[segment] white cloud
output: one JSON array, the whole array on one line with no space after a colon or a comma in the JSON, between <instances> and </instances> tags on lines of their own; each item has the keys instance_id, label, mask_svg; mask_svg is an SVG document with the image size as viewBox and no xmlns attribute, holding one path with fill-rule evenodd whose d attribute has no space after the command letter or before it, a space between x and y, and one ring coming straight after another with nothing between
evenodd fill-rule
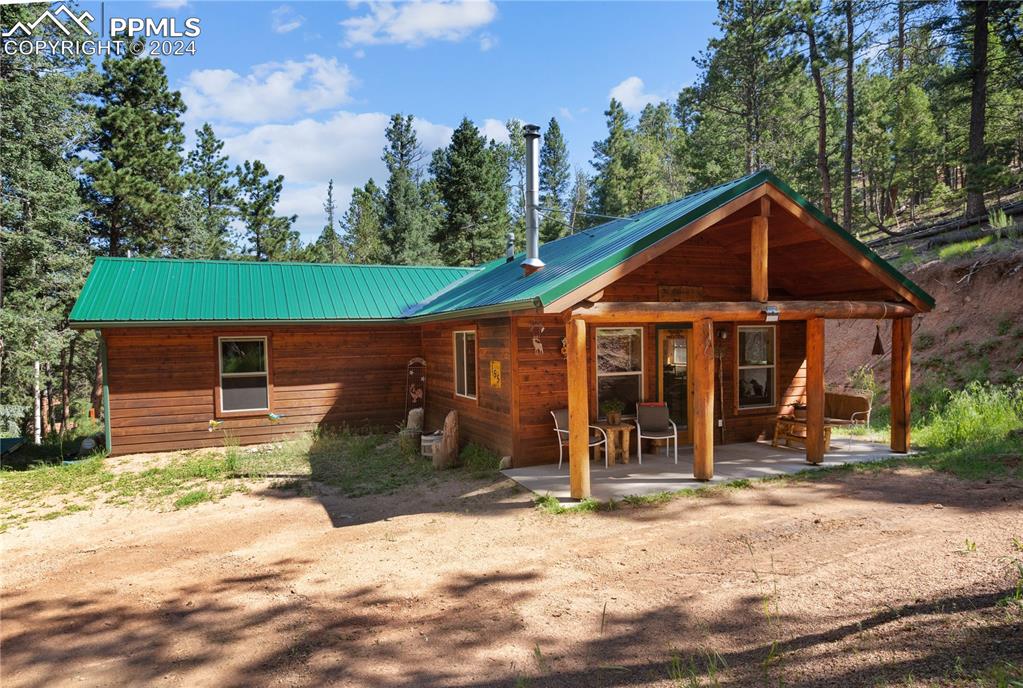
<instances>
[{"instance_id":1,"label":"white cloud","mask_svg":"<svg viewBox=\"0 0 1023 688\"><path fill-rule=\"evenodd\" d=\"M608 97L618 99L625 109L632 112L639 112L646 104L660 102L666 99L663 96L646 91L645 85L642 79L636 76L630 76L611 89Z\"/></svg>"},{"instance_id":2,"label":"white cloud","mask_svg":"<svg viewBox=\"0 0 1023 688\"><path fill-rule=\"evenodd\" d=\"M282 5L271 11L272 28L277 33L288 33L297 29L302 26L305 21L304 16L297 14L291 6L287 5Z\"/></svg>"},{"instance_id":3,"label":"white cloud","mask_svg":"<svg viewBox=\"0 0 1023 688\"><path fill-rule=\"evenodd\" d=\"M337 62L336 58L329 59L316 55L309 55L303 60L255 65L245 77L229 69L208 69L192 71L180 90L188 108L187 117L190 122L217 121L252 123L287 120L338 106L350 100L349 92L355 80L347 66Z\"/></svg>"},{"instance_id":4,"label":"white cloud","mask_svg":"<svg viewBox=\"0 0 1023 688\"><path fill-rule=\"evenodd\" d=\"M352 189L365 183L371 177L382 186L386 179L386 170L380 158L385 141L384 132L390 117L384 113L356 113L340 111L323 121L306 119L290 124L269 124L257 126L248 131L225 139L225 150L234 163L256 159L263 161L274 175L285 175L285 184L278 210L282 214L299 214L296 227L307 241L317 236L323 224L322 204L325 196L327 180L334 179L337 203L342 212L347 207ZM419 141L427 153L448 143L453 129L417 118L415 125Z\"/></svg>"},{"instance_id":5,"label":"white cloud","mask_svg":"<svg viewBox=\"0 0 1023 688\"><path fill-rule=\"evenodd\" d=\"M345 31L346 45L399 44L418 46L432 40L461 41L496 18L497 6L489 0L418 0L397 4L390 2L367 2L368 13L339 22ZM491 38L486 48L481 45L484 50L494 46Z\"/></svg>"},{"instance_id":6,"label":"white cloud","mask_svg":"<svg viewBox=\"0 0 1023 688\"><path fill-rule=\"evenodd\" d=\"M188 0L156 0L153 4L155 8L177 10L184 7L188 4Z\"/></svg>"},{"instance_id":7,"label":"white cloud","mask_svg":"<svg viewBox=\"0 0 1023 688\"><path fill-rule=\"evenodd\" d=\"M509 143L509 134L505 122L497 119L489 118L484 120L483 124L480 130L487 140L493 139L500 143Z\"/></svg>"},{"instance_id":8,"label":"white cloud","mask_svg":"<svg viewBox=\"0 0 1023 688\"><path fill-rule=\"evenodd\" d=\"M489 33L485 33L481 34L479 40L479 47L482 52L486 52L494 48L498 43L497 37Z\"/></svg>"}]
</instances>

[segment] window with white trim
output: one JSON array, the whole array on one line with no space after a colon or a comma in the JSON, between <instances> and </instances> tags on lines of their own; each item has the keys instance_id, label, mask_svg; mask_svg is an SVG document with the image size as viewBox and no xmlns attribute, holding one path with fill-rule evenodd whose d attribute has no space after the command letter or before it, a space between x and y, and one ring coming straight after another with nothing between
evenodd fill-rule
<instances>
[{"instance_id":1,"label":"window with white trim","mask_svg":"<svg viewBox=\"0 0 1023 688\"><path fill-rule=\"evenodd\" d=\"M776 328L772 325L765 326L739 326L737 340L738 368L738 409L774 407L776 402Z\"/></svg>"},{"instance_id":2,"label":"window with white trim","mask_svg":"<svg viewBox=\"0 0 1023 688\"><path fill-rule=\"evenodd\" d=\"M455 379L455 395L462 397L475 399L477 395L476 331L454 331L454 357Z\"/></svg>"},{"instance_id":3,"label":"window with white trim","mask_svg":"<svg viewBox=\"0 0 1023 688\"><path fill-rule=\"evenodd\" d=\"M267 349L267 337L237 337L235 338L219 338L220 403L222 412L255 411L269 411Z\"/></svg>"},{"instance_id":4,"label":"window with white trim","mask_svg":"<svg viewBox=\"0 0 1023 688\"><path fill-rule=\"evenodd\" d=\"M598 410L606 401L617 400L624 404L623 414L632 415L636 413L636 405L643 400L643 328L596 328L596 369Z\"/></svg>"}]
</instances>

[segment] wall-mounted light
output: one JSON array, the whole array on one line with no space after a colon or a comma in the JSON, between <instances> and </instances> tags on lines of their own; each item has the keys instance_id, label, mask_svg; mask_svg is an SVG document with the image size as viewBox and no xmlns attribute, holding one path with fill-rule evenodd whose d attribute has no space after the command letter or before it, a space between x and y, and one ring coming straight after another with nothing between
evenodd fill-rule
<instances>
[{"instance_id":1,"label":"wall-mounted light","mask_svg":"<svg viewBox=\"0 0 1023 688\"><path fill-rule=\"evenodd\" d=\"M765 318L765 322L778 322L780 314L779 310L777 306L766 306L763 311Z\"/></svg>"}]
</instances>

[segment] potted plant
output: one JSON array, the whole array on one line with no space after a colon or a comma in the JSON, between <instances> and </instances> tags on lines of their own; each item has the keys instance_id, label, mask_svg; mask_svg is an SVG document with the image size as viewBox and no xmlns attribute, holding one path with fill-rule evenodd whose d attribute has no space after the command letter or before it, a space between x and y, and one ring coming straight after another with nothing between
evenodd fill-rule
<instances>
[{"instance_id":1,"label":"potted plant","mask_svg":"<svg viewBox=\"0 0 1023 688\"><path fill-rule=\"evenodd\" d=\"M621 400L615 399L610 399L602 403L600 409L604 413L609 424L620 424L622 412L624 409L625 404Z\"/></svg>"},{"instance_id":2,"label":"potted plant","mask_svg":"<svg viewBox=\"0 0 1023 688\"><path fill-rule=\"evenodd\" d=\"M807 412L807 407L805 403L798 403L794 405L794 418L797 420L806 420Z\"/></svg>"}]
</instances>

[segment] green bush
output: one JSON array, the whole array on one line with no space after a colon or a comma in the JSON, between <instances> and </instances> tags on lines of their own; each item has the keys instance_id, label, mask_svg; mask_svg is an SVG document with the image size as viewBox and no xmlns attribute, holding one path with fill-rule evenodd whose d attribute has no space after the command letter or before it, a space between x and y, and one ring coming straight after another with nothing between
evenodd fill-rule
<instances>
[{"instance_id":1,"label":"green bush","mask_svg":"<svg viewBox=\"0 0 1023 688\"><path fill-rule=\"evenodd\" d=\"M925 446L938 449L951 448L997 440L1006 437L1011 431L1023 428L1023 385L1001 386L978 382L971 382L964 389L957 391L947 390L945 404L932 403L932 409L918 433L919 440Z\"/></svg>"}]
</instances>

